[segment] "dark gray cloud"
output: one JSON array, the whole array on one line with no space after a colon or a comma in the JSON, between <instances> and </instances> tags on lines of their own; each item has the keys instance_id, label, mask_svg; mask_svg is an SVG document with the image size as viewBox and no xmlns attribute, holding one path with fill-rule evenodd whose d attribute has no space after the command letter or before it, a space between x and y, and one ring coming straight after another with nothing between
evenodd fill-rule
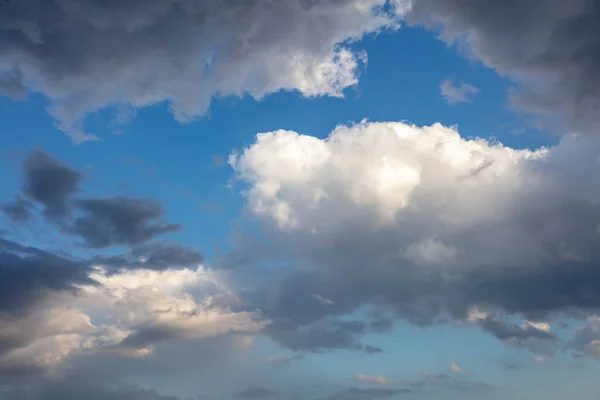
<instances>
[{"instance_id":1,"label":"dark gray cloud","mask_svg":"<svg viewBox=\"0 0 600 400\"><path fill-rule=\"evenodd\" d=\"M23 76L22 71L18 68L14 67L10 69L7 69L4 73L0 74L0 94L1 94L17 99L24 98L27 94L27 89L23 83Z\"/></svg>"},{"instance_id":2,"label":"dark gray cloud","mask_svg":"<svg viewBox=\"0 0 600 400\"><path fill-rule=\"evenodd\" d=\"M47 216L53 218L59 218L67 216L69 212L68 199L78 190L78 186L82 178L80 173L57 161L55 158L41 150L30 152L24 164L24 183L23 192L32 200L41 204L45 207L44 211Z\"/></svg>"},{"instance_id":3,"label":"dark gray cloud","mask_svg":"<svg viewBox=\"0 0 600 400\"><path fill-rule=\"evenodd\" d=\"M11 220L15 222L23 222L28 221L31 217L31 212L33 205L31 202L21 197L22 196L18 196L13 200L4 204L1 207L2 212Z\"/></svg>"},{"instance_id":4,"label":"dark gray cloud","mask_svg":"<svg viewBox=\"0 0 600 400\"><path fill-rule=\"evenodd\" d=\"M376 309L370 314L372 318L369 323L369 327L373 332L380 333L386 333L391 331L393 327L394 321L393 316L388 315L384 315L380 310Z\"/></svg>"},{"instance_id":5,"label":"dark gray cloud","mask_svg":"<svg viewBox=\"0 0 600 400\"><path fill-rule=\"evenodd\" d=\"M175 243L149 242L135 246L128 254L115 256L98 256L93 259L92 263L120 269L123 268L135 268L156 269L158 270L177 267L192 267L203 263L204 259L203 255L195 250Z\"/></svg>"},{"instance_id":6,"label":"dark gray cloud","mask_svg":"<svg viewBox=\"0 0 600 400\"><path fill-rule=\"evenodd\" d=\"M443 24L442 37L449 42L458 38L470 54L501 73L515 78L520 84L512 98L513 104L529 111L561 115L569 126L595 134L599 120L596 111L600 105L600 0L542 0L520 1L474 0L415 0L409 18L412 24L424 23L431 28Z\"/></svg>"},{"instance_id":7,"label":"dark gray cloud","mask_svg":"<svg viewBox=\"0 0 600 400\"><path fill-rule=\"evenodd\" d=\"M275 392L263 387L257 386L253 386L245 389L236 395L236 397L241 398L253 398L251 399L269 397L274 396Z\"/></svg>"},{"instance_id":8,"label":"dark gray cloud","mask_svg":"<svg viewBox=\"0 0 600 400\"><path fill-rule=\"evenodd\" d=\"M479 89L472 85L464 82L462 82L458 85L456 85L450 80L444 80L440 86L440 90L443 97L449 104L452 104L464 102L471 102L473 96L479 93Z\"/></svg>"},{"instance_id":9,"label":"dark gray cloud","mask_svg":"<svg viewBox=\"0 0 600 400\"><path fill-rule=\"evenodd\" d=\"M285 320L275 321L266 328L265 332L273 339L284 346L292 350L297 351L321 352L335 349L345 349L362 351L369 354L382 353L382 349L376 347L362 342L361 338L369 331L368 326L365 322L356 320L350 321L346 321L328 318L316 319L310 323L306 324L302 324L296 318L288 318L293 315L291 312Z\"/></svg>"},{"instance_id":10,"label":"dark gray cloud","mask_svg":"<svg viewBox=\"0 0 600 400\"><path fill-rule=\"evenodd\" d=\"M284 364L288 365L290 364L294 361L300 361L305 359L305 357L299 354L295 354L297 355L290 356L286 356L272 357L265 359L265 363L267 364L278 365Z\"/></svg>"},{"instance_id":11,"label":"dark gray cloud","mask_svg":"<svg viewBox=\"0 0 600 400\"><path fill-rule=\"evenodd\" d=\"M42 372L42 366L22 362L18 356L7 358L3 357L15 350L27 347L39 339L45 338L48 334L56 330L56 326L43 319L43 315L36 317L31 317L36 310L40 310L58 294L77 294L77 286L83 284L96 284L88 275L89 270L84 262L37 248L25 246L0 237L0 328L0 375L10 381L12 378L23 377ZM0 379L1 384L4 379Z\"/></svg>"},{"instance_id":12,"label":"dark gray cloud","mask_svg":"<svg viewBox=\"0 0 600 400\"><path fill-rule=\"evenodd\" d=\"M118 196L109 198L80 199L76 201L77 207L83 214L75 219L72 228L72 232L82 237L88 246L95 248L104 248L116 245L136 245L160 235L179 230L179 225L168 223L162 220L164 210L158 201L150 198L133 198ZM157 253L155 257L167 257L168 248L164 253Z\"/></svg>"},{"instance_id":13,"label":"dark gray cloud","mask_svg":"<svg viewBox=\"0 0 600 400\"><path fill-rule=\"evenodd\" d=\"M493 318L487 318L478 323L482 328L502 340L515 339L520 340L529 338L546 339L554 339L556 338L555 334L534 327L530 325L525 326L508 323L505 321Z\"/></svg>"},{"instance_id":14,"label":"dark gray cloud","mask_svg":"<svg viewBox=\"0 0 600 400\"><path fill-rule=\"evenodd\" d=\"M383 15L381 10L365 10L363 0L285 0L274 2L267 0L237 0L224 2L213 0L150 0L118 1L30 0L24 1L4 1L0 5L0 81L5 92L19 95L24 88L43 93L51 99L50 113L57 119L57 125L76 141L92 140L96 137L83 129L83 120L87 114L111 105L117 108L113 120L123 122L132 116L131 110L165 101L177 120L185 121L204 114L214 96L240 95L247 93L258 99L278 90L300 90L304 96L339 95L344 88L355 84L358 56L348 51L339 53L335 46L347 40L395 23L393 15ZM325 77L319 66L326 62L330 67Z\"/></svg>"},{"instance_id":15,"label":"dark gray cloud","mask_svg":"<svg viewBox=\"0 0 600 400\"><path fill-rule=\"evenodd\" d=\"M37 302L44 300L46 295L53 291L63 291L76 292L76 284L94 283L88 276L87 264L79 260L70 258L68 256L55 254L48 251L33 247L23 246L15 242L0 237L0 312L18 313Z\"/></svg>"},{"instance_id":16,"label":"dark gray cloud","mask_svg":"<svg viewBox=\"0 0 600 400\"><path fill-rule=\"evenodd\" d=\"M594 357L600 357L600 318L597 316L590 316L585 325L577 327L574 335L565 345L564 349L573 352L576 357L586 356L590 355Z\"/></svg>"}]
</instances>

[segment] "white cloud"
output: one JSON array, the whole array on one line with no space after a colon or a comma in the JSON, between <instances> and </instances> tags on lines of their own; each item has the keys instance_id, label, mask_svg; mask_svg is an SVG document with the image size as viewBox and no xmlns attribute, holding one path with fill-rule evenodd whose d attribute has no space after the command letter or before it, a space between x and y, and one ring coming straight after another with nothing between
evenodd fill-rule
<instances>
[{"instance_id":1,"label":"white cloud","mask_svg":"<svg viewBox=\"0 0 600 400\"><path fill-rule=\"evenodd\" d=\"M455 373L459 373L463 372L462 368L455 363L456 362L451 362L449 367L450 371L454 372Z\"/></svg>"},{"instance_id":2,"label":"white cloud","mask_svg":"<svg viewBox=\"0 0 600 400\"><path fill-rule=\"evenodd\" d=\"M165 339L199 339L213 337L233 332L252 333L260 331L266 323L256 312L232 312L223 300L235 297L220 283L217 275L202 268L158 271L144 270L127 270L117 273L108 273L98 268L91 276L99 284L80 286L78 294L59 294L47 299L39 308L19 319L9 318L10 323L0 323L0 339L15 342L23 339L24 345L0 355L0 367L33 367L44 368L56 366L72 353L104 351L113 354L132 356L150 356L154 344ZM160 332L158 337L144 337L144 329L153 333Z\"/></svg>"},{"instance_id":3,"label":"white cloud","mask_svg":"<svg viewBox=\"0 0 600 400\"><path fill-rule=\"evenodd\" d=\"M358 374L354 377L354 381L363 383L367 383L383 385L387 385L395 383L396 381L392 379L383 376L371 375L362 374Z\"/></svg>"},{"instance_id":4,"label":"white cloud","mask_svg":"<svg viewBox=\"0 0 600 400\"><path fill-rule=\"evenodd\" d=\"M270 247L240 248L247 260L276 259L297 264L301 280L285 279L269 300L275 315L294 315L296 304L302 304L302 324L309 324L332 313L350 312L365 304L385 300L402 317L422 325L448 315L482 328L504 341L545 355L553 350L556 338L548 323L535 320L547 312L588 306L591 301L581 302L577 291L588 291L598 278L588 263L596 257L600 242L597 227L600 222L600 175L595 174L600 146L598 140L575 135L567 136L557 146L535 150L515 149L481 139L463 139L456 129L436 124L420 127L399 122L363 123L338 127L325 139L283 130L258 134L254 144L229 159L239 178L249 185L245 193L250 212L261 221ZM320 292L335 300L335 311L302 298ZM522 326L505 319L506 314L515 314ZM569 287L557 283L565 278L573 282ZM555 287L564 288L556 298ZM583 266L573 271L574 264Z\"/></svg>"},{"instance_id":5,"label":"white cloud","mask_svg":"<svg viewBox=\"0 0 600 400\"><path fill-rule=\"evenodd\" d=\"M325 297L318 294L313 294L313 297L322 304L325 305L331 305L335 304L333 301Z\"/></svg>"},{"instance_id":6,"label":"white cloud","mask_svg":"<svg viewBox=\"0 0 600 400\"><path fill-rule=\"evenodd\" d=\"M549 323L545 322L537 322L527 321L526 324L534 328L545 332L549 332L551 331L551 327Z\"/></svg>"},{"instance_id":7,"label":"white cloud","mask_svg":"<svg viewBox=\"0 0 600 400\"><path fill-rule=\"evenodd\" d=\"M252 184L248 194L249 206L254 213L273 220L280 228L288 230L321 231L340 224L356 211L369 214L376 225L394 224L396 217L405 213L408 219L417 211L422 218L425 211L430 211L437 222L458 228L467 226L480 220L494 218L494 214L507 208L491 209L489 201L499 204L529 184L528 180L536 178L522 173L529 160L543 159L545 151L516 150L478 140L464 141L455 130L438 125L421 128L400 123L368 123L364 122L350 127L340 126L326 139L322 140L288 131L277 131L258 135L256 143L241 154L230 157L230 161L241 177ZM440 256L451 256L453 252L443 241L443 237L427 237L413 243L412 256L417 257L425 248L436 248ZM470 200L474 196L483 196L477 201Z\"/></svg>"}]
</instances>

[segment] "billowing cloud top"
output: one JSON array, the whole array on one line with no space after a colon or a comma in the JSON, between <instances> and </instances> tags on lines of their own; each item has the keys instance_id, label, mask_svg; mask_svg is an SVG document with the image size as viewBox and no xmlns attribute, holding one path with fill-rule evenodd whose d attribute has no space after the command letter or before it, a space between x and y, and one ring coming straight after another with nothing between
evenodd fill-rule
<instances>
[{"instance_id":1,"label":"billowing cloud top","mask_svg":"<svg viewBox=\"0 0 600 400\"><path fill-rule=\"evenodd\" d=\"M557 337L543 321L564 312L596 313L600 305L595 287L600 278L598 263L600 212L597 154L599 142L578 136L565 137L557 147L535 150L518 150L480 139L464 140L455 129L436 124L422 127L400 123L364 123L337 127L326 140L282 130L257 135L256 143L228 160L247 184L248 208L267 225L271 247L259 249L243 248L247 261L266 259L296 264L298 271L280 282L265 304L274 320L292 315L292 321L269 327L275 338L292 346L308 328L314 341L320 336L313 332L325 320L375 302L387 304L401 317L418 324L429 324L447 318L478 326L503 340L546 354L556 348ZM356 348L366 327L336 323L328 330L330 346ZM507 314L522 316L522 324L502 319ZM315 301L314 292L331 300L327 306Z\"/></svg>"}]
</instances>

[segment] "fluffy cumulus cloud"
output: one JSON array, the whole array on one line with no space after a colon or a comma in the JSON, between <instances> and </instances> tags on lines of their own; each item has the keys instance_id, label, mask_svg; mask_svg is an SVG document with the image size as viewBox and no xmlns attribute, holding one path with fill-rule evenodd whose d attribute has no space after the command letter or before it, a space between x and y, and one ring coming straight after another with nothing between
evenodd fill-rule
<instances>
[{"instance_id":1,"label":"fluffy cumulus cloud","mask_svg":"<svg viewBox=\"0 0 600 400\"><path fill-rule=\"evenodd\" d=\"M560 341L549 322L564 316L584 316L598 310L600 302L596 287L600 279L598 264L600 211L597 155L600 145L595 139L578 136L565 137L556 147L536 150L518 150L480 139L464 140L455 129L438 124L422 127L393 122L365 123L337 127L325 140L285 130L259 134L254 144L229 159L239 179L249 185L245 191L249 209L263 224L268 241L239 247L236 254L221 260L225 265L241 267L266 260L294 266L271 280L273 287L257 299L274 321L268 330L273 337L292 348L324 346L317 335L302 335L315 329L326 333L330 347L360 348L362 333L372 331L368 323L338 318L369 303L393 310L398 316L418 325L425 325L449 320L478 327L511 345L528 348L538 355L553 353ZM323 294L331 303L315 302L314 293Z\"/></svg>"},{"instance_id":2,"label":"fluffy cumulus cloud","mask_svg":"<svg viewBox=\"0 0 600 400\"><path fill-rule=\"evenodd\" d=\"M449 42L458 42L467 53L503 74L510 76L522 84L512 96L513 104L526 110L550 115L561 114L568 126L594 134L598 132L595 125L599 122L596 111L600 104L600 59L598 55L600 46L600 2L596 0L580 0L566 1L556 0L510 1L484 0L413 0L408 20L414 24L423 24L429 28L441 28L443 39Z\"/></svg>"},{"instance_id":3,"label":"fluffy cumulus cloud","mask_svg":"<svg viewBox=\"0 0 600 400\"><path fill-rule=\"evenodd\" d=\"M406 10L405 1L367 0L287 0L274 2L269 0L233 1L209 0L137 0L124 3L119 1L34 0L30 1L2 1L0 7L0 89L6 95L21 96L28 91L41 92L51 100L50 112L60 128L76 141L95 140L95 136L84 128L84 118L88 113L114 105L116 123L126 122L138 108L166 101L177 120L186 121L205 113L213 97L249 94L258 99L270 93L282 90L296 90L308 97L324 95L341 96L344 89L357 83L360 64L365 62L364 55L350 50L344 43L382 29L398 27L398 15Z\"/></svg>"}]
</instances>

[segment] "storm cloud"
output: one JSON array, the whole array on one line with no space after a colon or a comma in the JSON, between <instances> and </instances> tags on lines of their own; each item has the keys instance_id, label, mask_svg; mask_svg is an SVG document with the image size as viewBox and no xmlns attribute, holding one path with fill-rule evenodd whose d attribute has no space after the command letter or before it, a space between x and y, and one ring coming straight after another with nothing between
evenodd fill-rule
<instances>
[{"instance_id":1,"label":"storm cloud","mask_svg":"<svg viewBox=\"0 0 600 400\"><path fill-rule=\"evenodd\" d=\"M344 89L357 83L359 70L365 56L342 45L345 41L359 38L368 33L398 26L398 19L393 9L382 10L386 0L318 0L250 1L186 0L85 1L31 0L27 1L4 1L0 3L0 90L11 96L22 96L25 90L44 93L51 101L50 112L56 120L57 126L78 142L98 139L84 128L85 115L112 105L116 122L126 122L138 108L166 101L176 120L187 121L205 113L213 97L249 94L257 99L281 90L297 91L308 97L327 95L341 97Z\"/></svg>"},{"instance_id":2,"label":"storm cloud","mask_svg":"<svg viewBox=\"0 0 600 400\"><path fill-rule=\"evenodd\" d=\"M203 263L204 259L203 255L195 250L175 243L145 242L132 248L130 252L124 255L108 256L97 256L91 260L92 263L102 265L111 268L127 268L164 269L178 267L192 267L197 266Z\"/></svg>"},{"instance_id":3,"label":"storm cloud","mask_svg":"<svg viewBox=\"0 0 600 400\"><path fill-rule=\"evenodd\" d=\"M83 214L74 221L72 231L83 238L88 246L96 248L104 248L116 245L135 245L160 235L179 230L181 226L162 221L164 210L158 201L150 198L135 198L119 196L118 197L77 199L77 207ZM163 257L167 254L168 248L163 248ZM157 252L155 256L162 257Z\"/></svg>"},{"instance_id":4,"label":"storm cloud","mask_svg":"<svg viewBox=\"0 0 600 400\"><path fill-rule=\"evenodd\" d=\"M514 1L480 0L414 0L408 18L409 22L415 25L423 24L429 28L442 29L441 37L448 42L458 42L461 49L466 50L468 56L481 60L484 64L517 81L517 91L511 94L511 101L513 105L524 110L549 116L560 115L567 128L581 130L587 133L596 134L599 121L596 110L600 107L600 0L574 0L570 1L552 0Z\"/></svg>"},{"instance_id":5,"label":"storm cloud","mask_svg":"<svg viewBox=\"0 0 600 400\"><path fill-rule=\"evenodd\" d=\"M69 198L78 191L78 186L82 178L80 173L61 163L52 156L42 150L31 151L23 165L24 173L24 181L23 192L32 200L44 206L44 211L45 215L51 218L60 218L68 216L69 212Z\"/></svg>"}]
</instances>

